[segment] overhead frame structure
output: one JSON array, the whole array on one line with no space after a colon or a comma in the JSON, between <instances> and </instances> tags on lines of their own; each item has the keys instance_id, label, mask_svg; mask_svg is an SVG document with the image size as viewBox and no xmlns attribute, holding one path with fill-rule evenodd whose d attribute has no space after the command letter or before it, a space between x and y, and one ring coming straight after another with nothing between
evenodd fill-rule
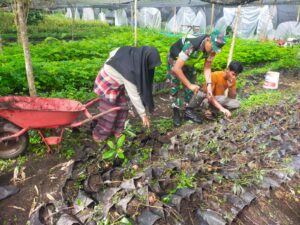
<instances>
[{"instance_id":1,"label":"overhead frame structure","mask_svg":"<svg viewBox=\"0 0 300 225\"><path fill-rule=\"evenodd\" d=\"M183 6L194 7L199 6L197 7L205 6L213 4L226 6L228 7L232 6L245 5L278 5L282 4L289 5L300 5L300 0L225 0L227 1L221 0L171 0L167 1L159 0L137 0L137 7L159 7L157 8L165 7L179 7ZM45 8L52 9L72 7L81 7L104 8L125 8L130 7L134 5L134 0L31 0L31 8L40 9ZM0 7L7 6L13 2L13 0L0 0Z\"/></svg>"}]
</instances>

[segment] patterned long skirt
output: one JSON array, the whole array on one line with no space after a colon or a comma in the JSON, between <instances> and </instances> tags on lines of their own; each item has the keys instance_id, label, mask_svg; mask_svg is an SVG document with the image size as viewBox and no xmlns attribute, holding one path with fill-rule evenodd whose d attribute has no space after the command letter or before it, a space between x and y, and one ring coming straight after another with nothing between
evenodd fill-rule
<instances>
[{"instance_id":1,"label":"patterned long skirt","mask_svg":"<svg viewBox=\"0 0 300 225\"><path fill-rule=\"evenodd\" d=\"M127 118L128 114L128 110L127 109L123 109L121 110L113 111L104 115L97 120L97 124L94 129L93 132L93 138L97 141L101 141L105 140L111 136L114 135L115 137L119 137L123 131L124 129L125 122ZM125 90L126 89L122 88L119 93L117 99L116 97L115 102L112 102L102 96L100 97L99 108L100 112L103 112L108 110L114 107L121 107L125 108L128 107L128 100L125 94Z\"/></svg>"}]
</instances>

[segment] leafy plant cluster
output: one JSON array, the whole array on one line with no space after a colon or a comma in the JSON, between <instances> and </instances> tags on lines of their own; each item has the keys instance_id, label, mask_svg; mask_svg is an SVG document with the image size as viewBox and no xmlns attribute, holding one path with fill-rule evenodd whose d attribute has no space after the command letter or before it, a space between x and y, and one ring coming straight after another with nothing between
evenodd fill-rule
<instances>
[{"instance_id":1,"label":"leafy plant cluster","mask_svg":"<svg viewBox=\"0 0 300 225\"><path fill-rule=\"evenodd\" d=\"M0 10L0 33L1 35L11 33L16 33L16 28L14 22L14 15L11 13L5 12Z\"/></svg>"},{"instance_id":2,"label":"leafy plant cluster","mask_svg":"<svg viewBox=\"0 0 300 225\"><path fill-rule=\"evenodd\" d=\"M163 201L167 203L170 202L171 197L175 194L178 189L191 188L193 188L195 184L195 177L194 175L190 175L186 172L182 171L180 173L176 174L176 179L177 183L176 187L170 190L169 191L167 195L162 198Z\"/></svg>"},{"instance_id":3,"label":"leafy plant cluster","mask_svg":"<svg viewBox=\"0 0 300 225\"><path fill-rule=\"evenodd\" d=\"M30 41L37 41L42 40L50 36L60 39L65 39L69 40L72 39L72 34L75 39L92 38L96 38L100 36L104 33L108 34L110 30L106 31L108 25L97 21L87 21L66 19L63 14L58 14L58 13L51 15L43 13L40 11L34 11L30 10L28 17L28 33ZM0 11L0 31L4 40L9 41L15 41L17 38L16 28L14 22L14 17L13 13L4 12Z\"/></svg>"},{"instance_id":4,"label":"leafy plant cluster","mask_svg":"<svg viewBox=\"0 0 300 225\"><path fill-rule=\"evenodd\" d=\"M70 26L72 26L72 20L66 19L61 16L46 15L43 21L34 26L29 26L29 34L33 37L37 37L41 34L46 32L48 36L45 40L37 44L30 46L34 75L38 94L42 96L53 97L62 97L83 100L91 99L94 95L92 91L94 80L99 70L107 58L110 51L121 46L132 45L134 41L133 33L131 27L110 27L106 25L101 25L97 22L76 21L73 29L84 32L89 39L76 41L66 41L56 39L55 29L61 34L66 33L70 34ZM253 67L263 63L267 63L274 69L299 67L296 57L299 48L290 49L277 47L275 43L269 42L263 43L251 40L243 40L237 39L234 54L234 60L239 60L246 66ZM20 45L14 44L10 44L4 47L4 52L2 56L0 54L0 95L20 94L23 95L28 93L23 51ZM145 45L149 45L157 47L160 53L162 62L165 61L170 47L178 38L174 36L167 36L155 30L143 29L138 29L138 46ZM212 70L220 70L225 69L231 40L230 39L224 47L221 53L217 54L212 66ZM155 71L155 82L163 82L166 78L166 65L163 63ZM1 32L14 32L13 26L10 28L0 28ZM201 73L203 70L203 63L197 63L196 67ZM75 39L80 38L77 33L75 31ZM198 77L203 79L203 75Z\"/></svg>"},{"instance_id":5,"label":"leafy plant cluster","mask_svg":"<svg viewBox=\"0 0 300 225\"><path fill-rule=\"evenodd\" d=\"M29 10L27 18L27 24L30 25L35 25L41 22L42 20L43 22L44 16L41 10Z\"/></svg>"},{"instance_id":6,"label":"leafy plant cluster","mask_svg":"<svg viewBox=\"0 0 300 225\"><path fill-rule=\"evenodd\" d=\"M120 32L111 32L110 37L90 40L72 41L68 42L58 40L54 38L48 38L44 41L35 45L31 45L31 53L36 85L39 95L43 95L42 92L49 96L60 97L60 92L68 98L73 97L77 98L78 96L71 96L77 93L85 99L90 98L90 95L85 98L82 93L76 91L81 89L87 93L92 93L93 83L96 76L99 70L107 58L110 51L118 47L126 45L131 45L133 39L131 30L120 28ZM0 60L2 64L0 71L1 78L0 79L1 95L18 94L27 94L27 85L23 52L19 45L13 44L4 48L4 53ZM165 38L164 41L159 41L163 35L158 33L152 34L151 39L148 32L141 31L140 39L144 41L139 45L157 45L161 52L162 61L166 57L168 48L171 41ZM156 71L155 80L157 82L165 80L165 66L163 63Z\"/></svg>"},{"instance_id":7,"label":"leafy plant cluster","mask_svg":"<svg viewBox=\"0 0 300 225\"><path fill-rule=\"evenodd\" d=\"M248 98L242 101L241 108L238 110L248 110L252 108L253 108L253 106L257 107L267 105L274 105L278 103L282 98L282 94L283 95L280 91L275 90L271 92L269 91L262 91L258 93L252 95Z\"/></svg>"}]
</instances>

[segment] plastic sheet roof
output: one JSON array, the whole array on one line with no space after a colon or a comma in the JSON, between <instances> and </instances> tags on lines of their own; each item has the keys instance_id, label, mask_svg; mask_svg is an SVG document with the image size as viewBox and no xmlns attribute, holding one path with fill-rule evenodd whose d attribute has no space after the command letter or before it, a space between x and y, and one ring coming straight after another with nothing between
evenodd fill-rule
<instances>
[{"instance_id":1,"label":"plastic sheet roof","mask_svg":"<svg viewBox=\"0 0 300 225\"><path fill-rule=\"evenodd\" d=\"M158 7L195 6L203 6L212 4L212 3L225 6L232 6L248 4L249 5L266 5L291 4L296 5L300 4L300 0L225 0L227 1L221 0L170 0L166 1L160 0L137 0L138 7ZM31 8L54 8L77 7L90 7L99 8L104 7L115 8L130 7L134 4L134 0L31 0ZM0 0L0 7L2 2L7 3L13 0Z\"/></svg>"}]
</instances>

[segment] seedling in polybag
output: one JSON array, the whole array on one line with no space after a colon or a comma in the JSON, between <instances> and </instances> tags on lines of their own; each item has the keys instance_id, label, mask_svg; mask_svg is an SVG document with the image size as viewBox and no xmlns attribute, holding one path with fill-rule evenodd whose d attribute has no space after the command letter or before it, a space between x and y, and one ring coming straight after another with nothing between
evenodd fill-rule
<instances>
[{"instance_id":1,"label":"seedling in polybag","mask_svg":"<svg viewBox=\"0 0 300 225\"><path fill-rule=\"evenodd\" d=\"M125 160L124 150L123 148L125 141L126 137L123 133L123 135L121 135L115 143L111 140L109 140L107 141L107 145L109 148L110 149L106 151L102 154L102 158L105 160L112 160L116 158L118 158L122 160Z\"/></svg>"}]
</instances>

